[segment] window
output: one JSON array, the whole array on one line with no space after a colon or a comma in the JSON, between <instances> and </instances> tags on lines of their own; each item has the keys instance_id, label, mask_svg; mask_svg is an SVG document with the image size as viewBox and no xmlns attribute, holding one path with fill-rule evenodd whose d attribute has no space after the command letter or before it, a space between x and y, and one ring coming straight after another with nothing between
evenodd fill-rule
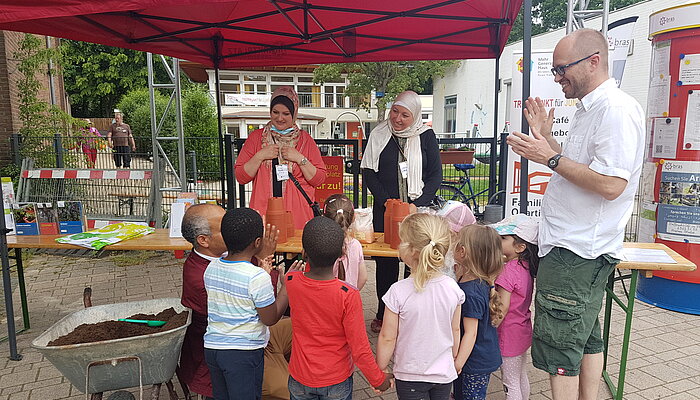
<instances>
[{"instance_id":1,"label":"window","mask_svg":"<svg viewBox=\"0 0 700 400\"><path fill-rule=\"evenodd\" d=\"M456 133L456 114L457 96L446 96L445 99L444 112L445 110L445 122L444 127L445 133Z\"/></svg>"},{"instance_id":2,"label":"window","mask_svg":"<svg viewBox=\"0 0 700 400\"><path fill-rule=\"evenodd\" d=\"M293 82L294 80L293 76L271 76L271 81L274 82Z\"/></svg>"},{"instance_id":3,"label":"window","mask_svg":"<svg viewBox=\"0 0 700 400\"><path fill-rule=\"evenodd\" d=\"M234 138L240 138L240 127L237 123L236 125L226 125L226 132L234 136Z\"/></svg>"},{"instance_id":4,"label":"window","mask_svg":"<svg viewBox=\"0 0 700 400\"><path fill-rule=\"evenodd\" d=\"M297 78L298 82L312 83L313 81L313 77L301 76L300 76Z\"/></svg>"},{"instance_id":5,"label":"window","mask_svg":"<svg viewBox=\"0 0 700 400\"><path fill-rule=\"evenodd\" d=\"M259 81L266 82L267 80L266 76L264 75L244 75L244 80L247 81Z\"/></svg>"},{"instance_id":6,"label":"window","mask_svg":"<svg viewBox=\"0 0 700 400\"><path fill-rule=\"evenodd\" d=\"M316 124L312 124L302 123L301 125L301 129L309 133L312 137L316 137Z\"/></svg>"}]
</instances>

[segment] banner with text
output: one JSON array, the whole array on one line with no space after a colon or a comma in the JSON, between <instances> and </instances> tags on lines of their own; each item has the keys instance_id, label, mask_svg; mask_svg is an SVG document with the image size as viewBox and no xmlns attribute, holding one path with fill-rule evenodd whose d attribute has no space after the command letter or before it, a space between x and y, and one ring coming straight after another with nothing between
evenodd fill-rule
<instances>
[{"instance_id":1,"label":"banner with text","mask_svg":"<svg viewBox=\"0 0 700 400\"><path fill-rule=\"evenodd\" d=\"M531 59L531 79L532 97L541 97L547 109L554 108L555 117L552 134L559 144L563 144L568 133L570 122L575 112L577 100L573 99L566 99L559 84L555 82L550 70L553 64L552 59L552 51L533 51ZM528 204L527 211L528 215L539 216L542 198L552 173L550 169L543 165L529 162L528 167ZM514 153L509 146L506 191L506 216L520 213L520 183L521 157ZM512 88L513 98L510 105L511 109L511 131L521 131L521 120L523 103L521 98L523 62L522 53L514 53Z\"/></svg>"}]
</instances>

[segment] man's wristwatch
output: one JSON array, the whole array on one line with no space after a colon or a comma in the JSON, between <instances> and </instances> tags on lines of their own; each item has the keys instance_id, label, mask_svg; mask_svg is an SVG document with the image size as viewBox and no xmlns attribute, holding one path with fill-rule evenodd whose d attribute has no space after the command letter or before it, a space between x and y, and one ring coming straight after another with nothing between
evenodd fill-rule
<instances>
[{"instance_id":1,"label":"man's wristwatch","mask_svg":"<svg viewBox=\"0 0 700 400\"><path fill-rule=\"evenodd\" d=\"M547 162L547 166L551 169L553 170L558 166L560 158L562 157L562 154L556 154L556 155L550 158Z\"/></svg>"},{"instance_id":2,"label":"man's wristwatch","mask_svg":"<svg viewBox=\"0 0 700 400\"><path fill-rule=\"evenodd\" d=\"M299 165L303 166L307 164L309 160L305 157L299 162Z\"/></svg>"}]
</instances>

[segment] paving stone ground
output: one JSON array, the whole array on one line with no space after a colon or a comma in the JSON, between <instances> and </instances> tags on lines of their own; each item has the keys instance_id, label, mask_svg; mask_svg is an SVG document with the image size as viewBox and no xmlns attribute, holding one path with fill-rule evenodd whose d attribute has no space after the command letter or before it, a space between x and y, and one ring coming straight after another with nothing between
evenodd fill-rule
<instances>
[{"instance_id":1,"label":"paving stone ground","mask_svg":"<svg viewBox=\"0 0 700 400\"><path fill-rule=\"evenodd\" d=\"M0 400L30 399L35 400L84 399L84 395L67 381L55 368L30 346L31 341L62 317L83 307L82 294L84 287L91 286L93 290L93 304L97 305L167 297L180 297L182 260L176 260L171 253L164 252L147 259L137 265L122 267L115 265L113 258L93 259L63 257L38 254L32 255L26 263L25 272L31 323L31 329L18 335L18 348L23 357L21 361L10 361L7 341L0 343ZM663 399L675 400L688 399L700 399L700 317L664 310L636 301L628 365L625 399L634 400ZM378 336L369 330L369 324L373 317L377 304L374 281L374 262L368 262L370 280L362 291L367 330L374 349ZM621 310L615 309L613 313L610 366L612 371L618 369L624 318ZM532 368L529 372L532 400L551 399L547 374ZM378 398L396 399L395 391L391 390L379 396L375 395L362 375L356 371L354 399ZM499 373L492 374L488 400L505 400ZM598 399L612 399L607 387L601 385ZM4 310L0 310L0 336L6 333ZM20 316L19 295L15 293L15 314ZM164 389L159 397L166 400L167 396ZM144 397L150 398L150 387ZM22 327L18 317L17 326Z\"/></svg>"}]
</instances>

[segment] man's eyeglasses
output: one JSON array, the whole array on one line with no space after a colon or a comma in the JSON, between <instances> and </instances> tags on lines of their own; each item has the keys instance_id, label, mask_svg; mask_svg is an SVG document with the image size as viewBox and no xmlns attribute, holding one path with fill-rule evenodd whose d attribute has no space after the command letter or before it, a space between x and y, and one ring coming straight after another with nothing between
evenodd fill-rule
<instances>
[{"instance_id":1,"label":"man's eyeglasses","mask_svg":"<svg viewBox=\"0 0 700 400\"><path fill-rule=\"evenodd\" d=\"M566 69L577 64L590 58L591 57L600 53L599 51L596 52L588 56L562 66L556 66L551 68L551 72L554 76L561 75L559 76L564 76Z\"/></svg>"}]
</instances>

